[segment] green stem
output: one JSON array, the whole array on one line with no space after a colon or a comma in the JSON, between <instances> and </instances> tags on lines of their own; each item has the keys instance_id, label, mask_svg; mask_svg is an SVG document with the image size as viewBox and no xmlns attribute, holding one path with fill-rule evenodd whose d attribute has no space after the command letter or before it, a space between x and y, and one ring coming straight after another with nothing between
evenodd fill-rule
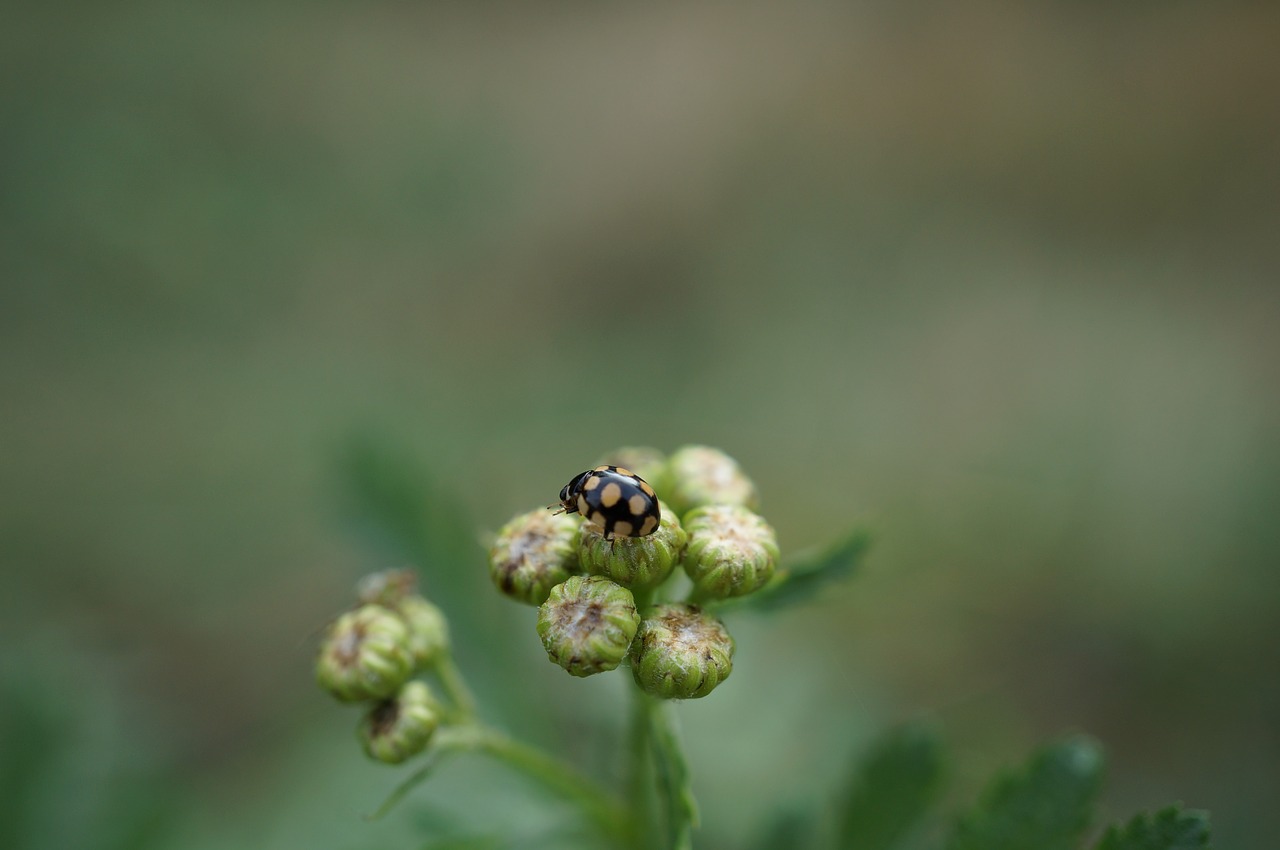
<instances>
[{"instance_id":1,"label":"green stem","mask_svg":"<svg viewBox=\"0 0 1280 850\"><path fill-rule=\"evenodd\" d=\"M436 734L425 763L398 786L370 818L375 820L382 817L411 791L431 776L442 761L456 754L470 752L485 754L498 759L542 784L548 789L576 805L606 836L615 841L626 837L630 824L627 811L613 798L597 789L596 785L552 756L534 747L518 742L495 730L475 722L443 727Z\"/></svg>"},{"instance_id":2,"label":"green stem","mask_svg":"<svg viewBox=\"0 0 1280 850\"><path fill-rule=\"evenodd\" d=\"M649 700L651 707L648 713L650 722L651 738L660 788L665 797L669 845L674 850L692 850L692 832L698 825L699 817L697 805L693 795L687 760L680 734L678 720L670 700Z\"/></svg>"},{"instance_id":3,"label":"green stem","mask_svg":"<svg viewBox=\"0 0 1280 850\"><path fill-rule=\"evenodd\" d=\"M617 839L626 833L629 821L626 812L617 801L597 789L596 785L559 761L538 749L515 740L488 728L477 726L473 746L475 750L499 759L541 783L549 789L577 805L606 834Z\"/></svg>"},{"instance_id":4,"label":"green stem","mask_svg":"<svg viewBox=\"0 0 1280 850\"><path fill-rule=\"evenodd\" d=\"M456 708L454 720L459 721L467 721L472 719L476 712L476 701L450 654L446 654L435 664L435 671L440 680L443 689Z\"/></svg>"},{"instance_id":5,"label":"green stem","mask_svg":"<svg viewBox=\"0 0 1280 850\"><path fill-rule=\"evenodd\" d=\"M648 850L653 844L655 820L653 786L655 780L651 755L652 745L651 734L652 726L651 711L652 703L639 687L631 687L631 724L629 736L629 754L627 785L627 797L632 807L631 831L632 845L636 850Z\"/></svg>"}]
</instances>

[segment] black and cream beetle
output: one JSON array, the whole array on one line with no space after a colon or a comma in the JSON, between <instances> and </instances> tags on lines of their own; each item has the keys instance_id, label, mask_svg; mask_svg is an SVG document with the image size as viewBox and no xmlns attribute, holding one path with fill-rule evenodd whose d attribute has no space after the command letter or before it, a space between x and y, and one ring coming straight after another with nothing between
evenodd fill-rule
<instances>
[{"instance_id":1,"label":"black and cream beetle","mask_svg":"<svg viewBox=\"0 0 1280 850\"><path fill-rule=\"evenodd\" d=\"M642 537L651 534L660 526L660 511L655 491L648 483L626 468L614 466L599 466L575 476L560 492L560 507L562 512L579 514L608 540L620 537Z\"/></svg>"}]
</instances>

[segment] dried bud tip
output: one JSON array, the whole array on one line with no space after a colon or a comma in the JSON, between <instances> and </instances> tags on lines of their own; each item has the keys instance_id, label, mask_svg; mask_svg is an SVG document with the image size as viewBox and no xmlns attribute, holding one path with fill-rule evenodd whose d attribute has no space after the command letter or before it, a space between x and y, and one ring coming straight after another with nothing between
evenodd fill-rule
<instances>
[{"instance_id":1,"label":"dried bud tip","mask_svg":"<svg viewBox=\"0 0 1280 850\"><path fill-rule=\"evenodd\" d=\"M418 585L418 577L416 572L410 569L399 569L382 571L369 574L359 580L356 590L360 603L374 603L392 607L401 599L417 593Z\"/></svg>"}]
</instances>

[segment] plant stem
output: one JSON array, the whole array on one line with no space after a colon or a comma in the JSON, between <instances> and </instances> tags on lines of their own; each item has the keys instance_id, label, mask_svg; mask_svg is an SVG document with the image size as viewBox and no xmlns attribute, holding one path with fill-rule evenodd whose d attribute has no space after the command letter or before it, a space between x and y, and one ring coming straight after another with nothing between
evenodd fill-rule
<instances>
[{"instance_id":1,"label":"plant stem","mask_svg":"<svg viewBox=\"0 0 1280 850\"><path fill-rule=\"evenodd\" d=\"M630 726L628 736L628 755L626 785L626 799L630 805L630 830L631 846L636 850L651 850L655 845L656 830L654 784L655 779L652 751L652 735L651 702L639 687L633 684L630 688ZM655 589L632 589L637 610L643 616L647 608L655 601Z\"/></svg>"},{"instance_id":2,"label":"plant stem","mask_svg":"<svg viewBox=\"0 0 1280 850\"><path fill-rule=\"evenodd\" d=\"M443 689L455 707L457 721L469 721L475 716L476 708L475 698L454 661L451 654L446 654L435 664L435 671L440 680Z\"/></svg>"},{"instance_id":3,"label":"plant stem","mask_svg":"<svg viewBox=\"0 0 1280 850\"><path fill-rule=\"evenodd\" d=\"M476 721L476 700L450 654L437 661L434 670L446 695L453 704L451 723L437 733L426 763L399 786L386 800L371 818L376 819L384 815L410 791L428 778L446 757L463 752L483 753L505 762L574 804L605 834L615 840L626 837L631 830L632 822L626 809L611 796L599 790L594 783L554 757L532 746L520 742Z\"/></svg>"},{"instance_id":4,"label":"plant stem","mask_svg":"<svg viewBox=\"0 0 1280 850\"><path fill-rule=\"evenodd\" d=\"M651 757L652 703L638 686L629 688L631 696L631 724L629 734L628 772L626 796L631 805L631 830L632 846L637 850L648 850L653 844L655 821L653 786L655 777Z\"/></svg>"},{"instance_id":5,"label":"plant stem","mask_svg":"<svg viewBox=\"0 0 1280 850\"><path fill-rule=\"evenodd\" d=\"M451 655L446 655L437 663L436 670L444 690L456 708L459 724L453 730L453 740L440 743L460 749L481 752L497 758L541 783L554 792L576 803L605 833L615 837L628 825L622 807L588 780L555 758L534 747L515 740L491 728L475 722L476 700Z\"/></svg>"},{"instance_id":6,"label":"plant stem","mask_svg":"<svg viewBox=\"0 0 1280 850\"><path fill-rule=\"evenodd\" d=\"M473 721L444 727L436 734L425 763L397 787L369 819L380 819L411 791L430 777L441 762L455 754L471 752L488 755L504 762L574 804L607 836L615 842L627 838L630 826L629 812L616 800L602 791L590 780L545 752L517 741L500 732L477 722Z\"/></svg>"},{"instance_id":7,"label":"plant stem","mask_svg":"<svg viewBox=\"0 0 1280 850\"><path fill-rule=\"evenodd\" d=\"M665 798L669 846L675 850L692 850L692 832L698 825L699 817L697 805L692 790L687 758L679 731L679 723L671 700L655 700L645 697L650 705L648 716L658 784Z\"/></svg>"},{"instance_id":8,"label":"plant stem","mask_svg":"<svg viewBox=\"0 0 1280 850\"><path fill-rule=\"evenodd\" d=\"M477 725L471 748L497 758L541 783L550 790L573 802L607 835L617 839L626 833L629 825L627 813L618 802L598 789L596 785L555 758L532 746L524 744L494 730Z\"/></svg>"}]
</instances>

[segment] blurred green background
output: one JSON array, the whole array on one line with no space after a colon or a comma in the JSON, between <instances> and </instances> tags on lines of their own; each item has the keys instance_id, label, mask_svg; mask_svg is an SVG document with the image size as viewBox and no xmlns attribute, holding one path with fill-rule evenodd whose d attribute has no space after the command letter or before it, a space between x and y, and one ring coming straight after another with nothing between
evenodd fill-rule
<instances>
[{"instance_id":1,"label":"blurred green background","mask_svg":"<svg viewBox=\"0 0 1280 850\"><path fill-rule=\"evenodd\" d=\"M28 5L7 11L0 36L0 646L3 736L0 847L417 847L434 833L509 834L523 847L565 822L566 812L491 764L458 761L384 822L362 821L405 772L366 764L351 736L357 714L326 699L310 680L314 631L348 603L355 578L411 557L366 522L357 485L423 487L430 502L425 586L451 613L460 659L494 720L604 776L614 769L623 704L619 677L574 681L545 661L527 610L491 592L479 540L515 512L551 502L567 478L616 445L712 443L735 455L757 482L785 550L800 550L864 523L878 540L859 577L802 611L729 621L740 646L733 680L710 699L681 707L706 823L700 847L741 847L774 806L801 810L829 799L851 756L893 721L930 712L951 742L951 798L962 805L994 770L1067 729L1096 734L1112 760L1103 820L1176 799L1213 812L1219 847L1265 846L1280 832L1280 174L1280 6L1260 3L695 3L657 4L164 3Z\"/></svg>"}]
</instances>

